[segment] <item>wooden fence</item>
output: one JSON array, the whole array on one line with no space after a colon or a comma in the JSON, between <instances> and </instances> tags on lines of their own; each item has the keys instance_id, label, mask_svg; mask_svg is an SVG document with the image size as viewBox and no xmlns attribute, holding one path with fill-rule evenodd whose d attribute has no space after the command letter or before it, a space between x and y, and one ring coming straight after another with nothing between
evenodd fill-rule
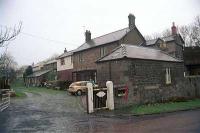
<instances>
[{"instance_id":1,"label":"wooden fence","mask_svg":"<svg viewBox=\"0 0 200 133\"><path fill-rule=\"evenodd\" d=\"M0 89L1 92L0 93L1 98L0 99L0 112L1 112L7 108L9 107L10 103L10 96L9 89Z\"/></svg>"}]
</instances>

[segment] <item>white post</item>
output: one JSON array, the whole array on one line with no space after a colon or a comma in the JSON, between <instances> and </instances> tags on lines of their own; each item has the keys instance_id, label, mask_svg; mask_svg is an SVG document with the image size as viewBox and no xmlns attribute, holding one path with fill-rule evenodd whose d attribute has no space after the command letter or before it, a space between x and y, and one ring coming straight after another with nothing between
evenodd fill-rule
<instances>
[{"instance_id":1,"label":"white post","mask_svg":"<svg viewBox=\"0 0 200 133\"><path fill-rule=\"evenodd\" d=\"M114 101L113 88L113 82L112 81L108 81L106 82L107 92L107 101L108 105L107 103L109 110L114 110Z\"/></svg>"},{"instance_id":2,"label":"white post","mask_svg":"<svg viewBox=\"0 0 200 133\"><path fill-rule=\"evenodd\" d=\"M88 100L87 98L88 102L88 113L93 113L94 112L93 101L93 87L92 83L87 83L87 87L88 89L87 94L88 92L87 96L88 94Z\"/></svg>"}]
</instances>

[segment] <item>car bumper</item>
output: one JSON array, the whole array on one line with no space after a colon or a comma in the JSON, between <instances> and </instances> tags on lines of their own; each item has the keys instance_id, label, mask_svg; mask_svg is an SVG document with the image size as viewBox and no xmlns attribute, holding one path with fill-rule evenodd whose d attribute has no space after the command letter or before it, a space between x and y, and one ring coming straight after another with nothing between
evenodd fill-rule
<instances>
[{"instance_id":1,"label":"car bumper","mask_svg":"<svg viewBox=\"0 0 200 133\"><path fill-rule=\"evenodd\" d=\"M70 88L69 87L68 92L73 93L75 93L77 91L72 88Z\"/></svg>"}]
</instances>

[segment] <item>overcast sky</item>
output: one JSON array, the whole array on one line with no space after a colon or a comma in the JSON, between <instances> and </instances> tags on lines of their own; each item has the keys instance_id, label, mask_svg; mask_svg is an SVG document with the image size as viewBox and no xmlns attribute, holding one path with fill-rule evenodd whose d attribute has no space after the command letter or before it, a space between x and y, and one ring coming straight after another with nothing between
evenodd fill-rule
<instances>
[{"instance_id":1,"label":"overcast sky","mask_svg":"<svg viewBox=\"0 0 200 133\"><path fill-rule=\"evenodd\" d=\"M45 59L56 53L61 54L66 47L68 51L74 49L84 43L84 30L90 30L93 38L128 26L128 14L131 13L136 16L136 25L143 35L148 35L156 32L160 32L166 28L170 28L173 21L178 25L182 25L191 23L197 15L200 15L200 0L98 0L100 1L94 0L0 0L0 25L12 27L20 21L24 22L22 32L14 41L11 41L8 47L8 51L12 54L19 65L23 65L36 63ZM0 52L4 51L0 48Z\"/></svg>"}]
</instances>

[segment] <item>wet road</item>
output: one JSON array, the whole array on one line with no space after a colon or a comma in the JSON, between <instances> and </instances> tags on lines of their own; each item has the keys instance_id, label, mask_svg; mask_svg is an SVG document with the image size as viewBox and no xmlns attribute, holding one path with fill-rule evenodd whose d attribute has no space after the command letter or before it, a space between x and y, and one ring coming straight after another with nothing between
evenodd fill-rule
<instances>
[{"instance_id":1,"label":"wet road","mask_svg":"<svg viewBox=\"0 0 200 133\"><path fill-rule=\"evenodd\" d=\"M80 97L70 96L64 92L60 92L56 94L36 93L26 93L28 97L21 99L13 99L10 107L5 111L0 113L0 133L15 132L39 132L56 132L60 133L81 132L85 133L102 132L134 132L138 133L149 132L156 132L189 133L187 132L196 133L200 133L200 110L186 111L182 112L172 113L162 115L146 116L138 117L128 116L124 117L120 116L111 117L110 115L106 116L103 116L99 114L95 115L88 115L85 111L81 103Z\"/></svg>"}]
</instances>

